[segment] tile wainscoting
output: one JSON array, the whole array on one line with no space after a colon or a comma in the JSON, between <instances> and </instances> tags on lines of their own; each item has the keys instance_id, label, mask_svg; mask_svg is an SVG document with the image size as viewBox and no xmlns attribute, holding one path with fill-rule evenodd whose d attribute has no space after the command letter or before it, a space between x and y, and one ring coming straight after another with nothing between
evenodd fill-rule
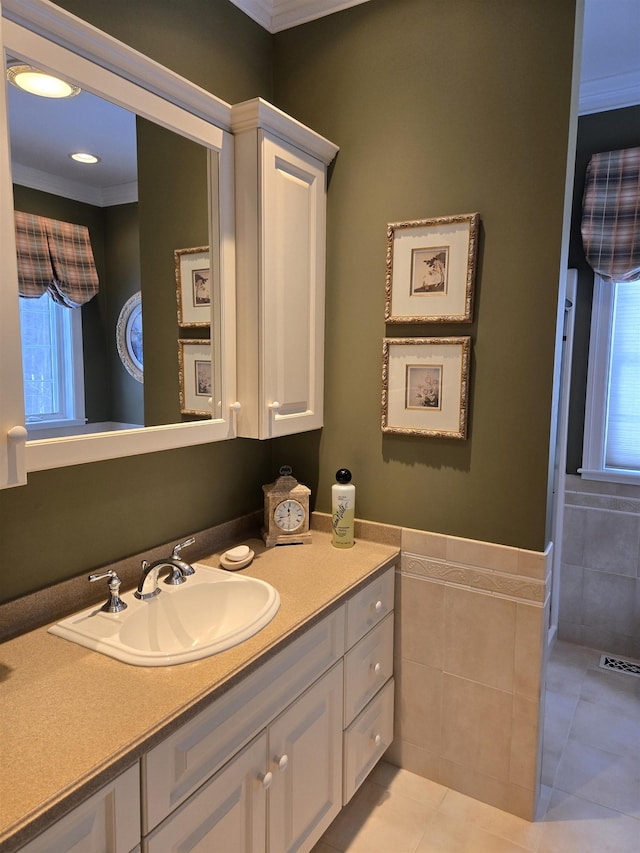
<instances>
[{"instance_id":1,"label":"tile wainscoting","mask_svg":"<svg viewBox=\"0 0 640 853\"><path fill-rule=\"evenodd\" d=\"M561 569L558 635L560 639L599 649L609 653L640 658L640 486L583 480L577 475L568 475L566 481Z\"/></svg>"},{"instance_id":2,"label":"tile wainscoting","mask_svg":"<svg viewBox=\"0 0 640 853\"><path fill-rule=\"evenodd\" d=\"M534 817L540 782L546 640L548 626L551 559L551 546L544 553L407 529L402 529L401 566L396 578L396 704L395 739L385 757L389 762L528 820Z\"/></svg>"}]
</instances>

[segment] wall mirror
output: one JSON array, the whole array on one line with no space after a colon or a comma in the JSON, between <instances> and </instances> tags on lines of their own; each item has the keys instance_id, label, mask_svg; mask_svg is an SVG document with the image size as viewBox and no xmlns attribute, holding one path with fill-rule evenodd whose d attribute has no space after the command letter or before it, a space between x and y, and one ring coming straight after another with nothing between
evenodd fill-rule
<instances>
[{"instance_id":1,"label":"wall mirror","mask_svg":"<svg viewBox=\"0 0 640 853\"><path fill-rule=\"evenodd\" d=\"M73 82L82 92L69 99L44 98L21 92L8 82L4 93L13 193L8 202L28 215L87 225L100 285L98 292L81 308L59 308L79 329L80 363L75 366L82 385L80 417L61 427L40 416L36 392L42 393L42 383L29 385L29 370L24 385L27 436L24 465L27 471L165 449L233 437L235 388L235 302L232 138L228 132L229 106L45 0L2 0L4 65L29 64ZM17 297L17 272L5 266L2 277L3 301L10 301L11 334L27 365L41 338L39 325L50 321L22 317L23 339L16 328L21 304L38 311L47 299ZM118 319L137 291L141 294L144 365L143 382L124 367L118 355ZM203 279L206 285L205 320L193 326L179 322L180 269L176 267L176 254L196 246L209 254L198 256L198 273L200 321L203 315ZM187 348L178 339L201 340L198 359L184 370L179 354ZM88 150L102 158L96 167L71 161L69 153ZM3 215L3 243L12 244L11 222ZM184 403L185 394L197 396L197 416ZM15 397L17 386L13 376L10 393Z\"/></svg>"}]
</instances>

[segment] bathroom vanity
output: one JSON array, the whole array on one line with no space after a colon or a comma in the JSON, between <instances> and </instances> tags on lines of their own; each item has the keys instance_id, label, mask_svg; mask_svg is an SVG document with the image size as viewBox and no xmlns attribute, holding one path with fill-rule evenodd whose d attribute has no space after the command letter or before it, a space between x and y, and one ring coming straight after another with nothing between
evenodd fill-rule
<instances>
[{"instance_id":1,"label":"bathroom vanity","mask_svg":"<svg viewBox=\"0 0 640 853\"><path fill-rule=\"evenodd\" d=\"M312 545L265 549L259 540L249 540L257 558L243 573L266 580L278 589L282 607L264 630L232 649L200 661L168 667L140 667L124 664L38 629L0 646L0 665L5 676L0 701L4 732L2 760L0 850L67 851L82 840L82 849L119 852L185 850L203 842L208 850L279 851L311 849L387 748L393 738L393 613L394 565L399 551L393 546L359 540L348 552L333 549L328 532L314 531ZM217 553L202 562L218 565Z\"/></svg>"}]
</instances>

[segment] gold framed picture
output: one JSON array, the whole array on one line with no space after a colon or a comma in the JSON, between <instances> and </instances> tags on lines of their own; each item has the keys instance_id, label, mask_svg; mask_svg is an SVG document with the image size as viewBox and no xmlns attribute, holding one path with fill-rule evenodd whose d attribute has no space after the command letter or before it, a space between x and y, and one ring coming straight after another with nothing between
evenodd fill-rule
<instances>
[{"instance_id":1,"label":"gold framed picture","mask_svg":"<svg viewBox=\"0 0 640 853\"><path fill-rule=\"evenodd\" d=\"M382 415L381 428L384 433L463 439L467 438L469 386L469 370L471 343L471 337L443 337L439 338L385 338L383 342L382 393Z\"/></svg>"},{"instance_id":2,"label":"gold framed picture","mask_svg":"<svg viewBox=\"0 0 640 853\"><path fill-rule=\"evenodd\" d=\"M207 339L178 339L179 361L180 406L181 414L212 417L213 370L211 341Z\"/></svg>"},{"instance_id":3,"label":"gold framed picture","mask_svg":"<svg viewBox=\"0 0 640 853\"><path fill-rule=\"evenodd\" d=\"M209 248L205 247L179 249L174 251L178 324L181 327L200 327L209 326L211 322L212 298L211 283L211 270Z\"/></svg>"},{"instance_id":4,"label":"gold framed picture","mask_svg":"<svg viewBox=\"0 0 640 853\"><path fill-rule=\"evenodd\" d=\"M390 323L410 323L421 322L454 323L471 322L473 318L473 304L476 270L479 221L479 213L468 214L394 223L387 225L386 281L385 292L385 322Z\"/></svg>"}]
</instances>

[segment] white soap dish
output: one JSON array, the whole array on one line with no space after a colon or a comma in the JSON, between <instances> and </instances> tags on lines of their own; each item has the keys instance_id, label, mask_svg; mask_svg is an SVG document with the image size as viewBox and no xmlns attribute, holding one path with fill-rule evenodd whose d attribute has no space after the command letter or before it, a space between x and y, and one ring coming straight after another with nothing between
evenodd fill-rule
<instances>
[{"instance_id":1,"label":"white soap dish","mask_svg":"<svg viewBox=\"0 0 640 853\"><path fill-rule=\"evenodd\" d=\"M245 545L241 545L227 551L220 556L220 565L227 570L239 570L245 567L251 563L255 555L254 551Z\"/></svg>"}]
</instances>

